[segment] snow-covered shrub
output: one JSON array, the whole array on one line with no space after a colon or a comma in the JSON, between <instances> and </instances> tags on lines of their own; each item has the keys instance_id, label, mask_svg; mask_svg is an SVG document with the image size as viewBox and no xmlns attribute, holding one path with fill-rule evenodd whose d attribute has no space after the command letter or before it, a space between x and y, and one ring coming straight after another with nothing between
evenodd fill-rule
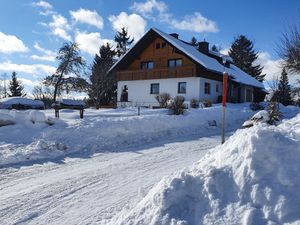
<instances>
[{"instance_id":1,"label":"snow-covered shrub","mask_svg":"<svg viewBox=\"0 0 300 225\"><path fill-rule=\"evenodd\" d=\"M28 114L29 119L32 123L36 123L45 122L47 121L46 115L42 112L38 111L30 111L29 116Z\"/></svg>"},{"instance_id":2,"label":"snow-covered shrub","mask_svg":"<svg viewBox=\"0 0 300 225\"><path fill-rule=\"evenodd\" d=\"M262 123L268 123L269 119L269 116L267 111L266 110L262 110L258 112L251 118L251 119L244 122L242 126L244 128L248 128L254 126L255 124Z\"/></svg>"},{"instance_id":3,"label":"snow-covered shrub","mask_svg":"<svg viewBox=\"0 0 300 225\"><path fill-rule=\"evenodd\" d=\"M15 124L15 120L14 119L11 115L4 113L0 113L0 127L2 126L11 125Z\"/></svg>"},{"instance_id":4,"label":"snow-covered shrub","mask_svg":"<svg viewBox=\"0 0 300 225\"><path fill-rule=\"evenodd\" d=\"M259 104L261 103L252 102L252 104L251 102L249 106L252 111L255 111L262 110L265 108L261 105Z\"/></svg>"},{"instance_id":5,"label":"snow-covered shrub","mask_svg":"<svg viewBox=\"0 0 300 225\"><path fill-rule=\"evenodd\" d=\"M170 114L173 115L179 115L184 113L186 107L184 103L185 99L183 96L176 96L176 97L168 101L167 107L170 111Z\"/></svg>"},{"instance_id":6,"label":"snow-covered shrub","mask_svg":"<svg viewBox=\"0 0 300 225\"><path fill-rule=\"evenodd\" d=\"M190 100L190 107L193 108L199 108L199 100L194 98Z\"/></svg>"},{"instance_id":7,"label":"snow-covered shrub","mask_svg":"<svg viewBox=\"0 0 300 225\"><path fill-rule=\"evenodd\" d=\"M165 108L167 107L167 103L171 98L170 94L166 93L162 93L156 96L155 97L155 98L158 102L160 106L160 107Z\"/></svg>"},{"instance_id":8,"label":"snow-covered shrub","mask_svg":"<svg viewBox=\"0 0 300 225\"><path fill-rule=\"evenodd\" d=\"M279 109L279 104L276 102L269 102L268 107L267 105L267 110L269 118L269 119L268 123L272 125L276 125L277 122L281 119L282 115L282 114Z\"/></svg>"},{"instance_id":9,"label":"snow-covered shrub","mask_svg":"<svg viewBox=\"0 0 300 225\"><path fill-rule=\"evenodd\" d=\"M202 102L205 108L212 107L212 101L210 100L203 100Z\"/></svg>"}]
</instances>

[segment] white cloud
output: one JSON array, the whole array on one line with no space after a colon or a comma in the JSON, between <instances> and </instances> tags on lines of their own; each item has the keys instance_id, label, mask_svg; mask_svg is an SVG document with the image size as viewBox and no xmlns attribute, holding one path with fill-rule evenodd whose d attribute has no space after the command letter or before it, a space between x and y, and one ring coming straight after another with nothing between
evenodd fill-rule
<instances>
[{"instance_id":1,"label":"white cloud","mask_svg":"<svg viewBox=\"0 0 300 225\"><path fill-rule=\"evenodd\" d=\"M34 76L42 74L44 76L54 73L56 69L55 67L43 64L30 64L32 65L24 64L16 64L9 61L5 62L0 63L0 71L7 72L12 72L12 71L24 73L31 74Z\"/></svg>"},{"instance_id":2,"label":"white cloud","mask_svg":"<svg viewBox=\"0 0 300 225\"><path fill-rule=\"evenodd\" d=\"M45 9L52 9L53 8L51 4L45 1L40 1L38 2L33 2L32 5L44 8Z\"/></svg>"},{"instance_id":3,"label":"white cloud","mask_svg":"<svg viewBox=\"0 0 300 225\"><path fill-rule=\"evenodd\" d=\"M155 10L161 13L163 13L167 11L168 7L163 1L149 0L145 2L138 2L140 3L134 2L134 3L130 8L134 11L147 17L148 16L150 16Z\"/></svg>"},{"instance_id":4,"label":"white cloud","mask_svg":"<svg viewBox=\"0 0 300 225\"><path fill-rule=\"evenodd\" d=\"M270 54L267 52L260 52L257 59L256 63L259 64L264 67L262 73L265 74L266 74L265 80L272 80L274 76L280 76L282 69L281 65L282 61L281 59L275 60L272 59Z\"/></svg>"},{"instance_id":5,"label":"white cloud","mask_svg":"<svg viewBox=\"0 0 300 225\"><path fill-rule=\"evenodd\" d=\"M183 30L195 32L218 32L218 28L216 22L210 20L201 15L199 12L195 12L193 15L189 15L185 16L183 20L172 19L170 22L171 25L175 28L181 30Z\"/></svg>"},{"instance_id":6,"label":"white cloud","mask_svg":"<svg viewBox=\"0 0 300 225\"><path fill-rule=\"evenodd\" d=\"M70 41L72 40L71 36L67 33L67 30L70 30L70 26L66 18L59 14L56 14L52 15L52 22L49 23L49 26L51 30L54 35L59 37L65 40Z\"/></svg>"},{"instance_id":7,"label":"white cloud","mask_svg":"<svg viewBox=\"0 0 300 225\"><path fill-rule=\"evenodd\" d=\"M109 16L109 21L111 22L114 29L115 30L121 30L122 27L124 27L128 29L128 34L133 37L136 42L145 32L145 29L147 24L146 22L140 15L136 14L132 14L128 15L126 12L122 12L117 16L113 15Z\"/></svg>"},{"instance_id":8,"label":"white cloud","mask_svg":"<svg viewBox=\"0 0 300 225\"><path fill-rule=\"evenodd\" d=\"M7 35L1 32L0 33L0 53L5 53L22 52L27 52L28 50L28 49L21 40L16 37L17 36L11 35Z\"/></svg>"},{"instance_id":9,"label":"white cloud","mask_svg":"<svg viewBox=\"0 0 300 225\"><path fill-rule=\"evenodd\" d=\"M56 12L52 11L53 6L49 3L45 1L40 1L38 2L33 2L32 5L38 7L39 7L43 10L39 12L41 15L47 16Z\"/></svg>"},{"instance_id":10,"label":"white cloud","mask_svg":"<svg viewBox=\"0 0 300 225\"><path fill-rule=\"evenodd\" d=\"M144 16L144 17L152 19L153 21L157 21L168 24L171 28L188 31L195 32L218 32L218 28L216 22L212 21L205 17L199 12L195 12L191 15L185 15L183 19L177 19L174 15L170 13L168 9L168 5L163 1L151 0L147 0L144 2L138 2L140 3L135 2L130 8L134 12L138 13Z\"/></svg>"},{"instance_id":11,"label":"white cloud","mask_svg":"<svg viewBox=\"0 0 300 225\"><path fill-rule=\"evenodd\" d=\"M31 56L31 58L37 60L53 62L55 61L56 53L50 50L45 49L41 47L38 43L35 43L34 46L35 49L44 54L40 56L35 54Z\"/></svg>"},{"instance_id":12,"label":"white cloud","mask_svg":"<svg viewBox=\"0 0 300 225\"><path fill-rule=\"evenodd\" d=\"M108 43L113 44L113 40L105 39L101 39L101 37L100 33L96 32L91 33L81 32L77 31L76 35L75 40L79 45L80 50L87 53L91 55L94 55L99 52L99 50L100 46L106 43Z\"/></svg>"},{"instance_id":13,"label":"white cloud","mask_svg":"<svg viewBox=\"0 0 300 225\"><path fill-rule=\"evenodd\" d=\"M103 19L96 11L92 11L85 9L80 8L79 10L75 11L70 11L70 13L73 19L77 22L88 24L96 27L100 29L103 29L104 24L103 23Z\"/></svg>"}]
</instances>

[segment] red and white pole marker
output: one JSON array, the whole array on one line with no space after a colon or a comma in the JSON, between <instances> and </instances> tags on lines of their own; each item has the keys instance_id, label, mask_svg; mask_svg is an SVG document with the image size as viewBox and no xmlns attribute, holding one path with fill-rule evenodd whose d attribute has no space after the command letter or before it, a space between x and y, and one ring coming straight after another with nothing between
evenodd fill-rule
<instances>
[{"instance_id":1,"label":"red and white pole marker","mask_svg":"<svg viewBox=\"0 0 300 225\"><path fill-rule=\"evenodd\" d=\"M221 135L222 139L221 143L223 144L225 141L225 115L226 107L227 91L227 84L228 74L225 70L223 73L223 84L222 101L222 130Z\"/></svg>"}]
</instances>

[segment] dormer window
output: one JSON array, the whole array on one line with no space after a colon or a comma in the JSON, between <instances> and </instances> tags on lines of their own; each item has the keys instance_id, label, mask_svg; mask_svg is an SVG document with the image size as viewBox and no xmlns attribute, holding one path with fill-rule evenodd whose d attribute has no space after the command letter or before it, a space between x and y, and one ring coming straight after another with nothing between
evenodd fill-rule
<instances>
[{"instance_id":1,"label":"dormer window","mask_svg":"<svg viewBox=\"0 0 300 225\"><path fill-rule=\"evenodd\" d=\"M172 67L170 68L174 67L178 67L182 66L182 59L171 59L169 60L168 61L168 67Z\"/></svg>"},{"instance_id":2,"label":"dormer window","mask_svg":"<svg viewBox=\"0 0 300 225\"><path fill-rule=\"evenodd\" d=\"M144 61L146 62L141 62L141 67L140 65L141 69L153 69L154 67L154 62L152 61Z\"/></svg>"}]
</instances>

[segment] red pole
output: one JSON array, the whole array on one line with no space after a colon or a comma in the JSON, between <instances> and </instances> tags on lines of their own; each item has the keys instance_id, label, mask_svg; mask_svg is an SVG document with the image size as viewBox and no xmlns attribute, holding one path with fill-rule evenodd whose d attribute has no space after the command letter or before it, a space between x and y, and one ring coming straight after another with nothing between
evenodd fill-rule
<instances>
[{"instance_id":1,"label":"red pole","mask_svg":"<svg viewBox=\"0 0 300 225\"><path fill-rule=\"evenodd\" d=\"M223 144L225 141L225 115L226 107L227 91L227 83L228 75L226 71L224 71L223 76L223 86L222 103L222 126L221 139L222 137L221 143Z\"/></svg>"},{"instance_id":2,"label":"red pole","mask_svg":"<svg viewBox=\"0 0 300 225\"><path fill-rule=\"evenodd\" d=\"M226 107L227 91L227 83L228 75L226 71L224 71L223 74L223 87L222 102L222 106L225 107Z\"/></svg>"}]
</instances>

